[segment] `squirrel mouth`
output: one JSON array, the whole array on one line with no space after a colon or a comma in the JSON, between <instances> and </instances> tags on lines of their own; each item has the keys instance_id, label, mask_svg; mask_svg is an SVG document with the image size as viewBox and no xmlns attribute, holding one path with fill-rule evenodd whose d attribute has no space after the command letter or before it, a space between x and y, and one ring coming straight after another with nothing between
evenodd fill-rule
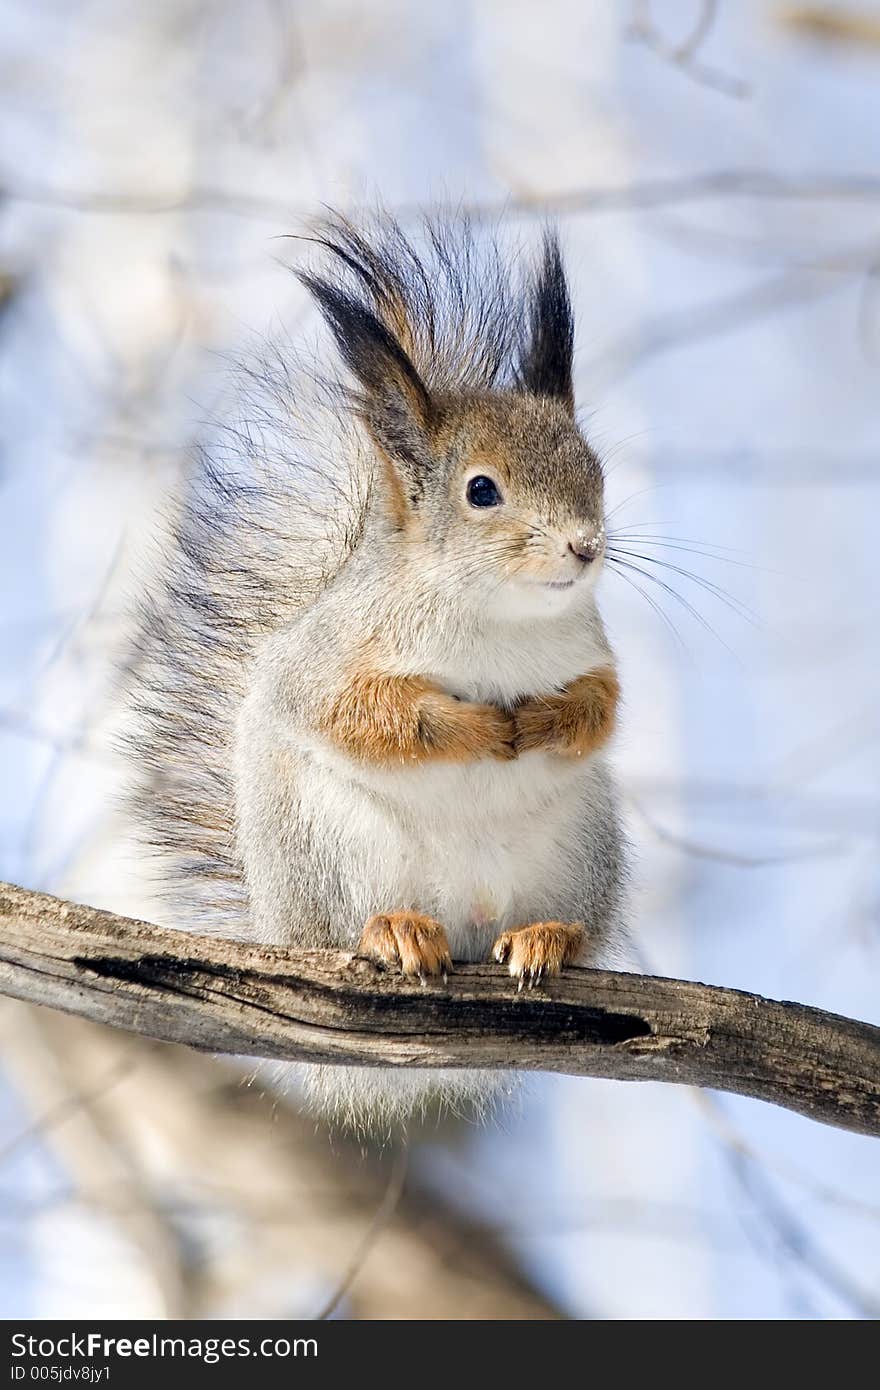
<instances>
[{"instance_id":1,"label":"squirrel mouth","mask_svg":"<svg viewBox=\"0 0 880 1390\"><path fill-rule=\"evenodd\" d=\"M564 590L573 586L575 582L572 578L571 580L555 581L550 581L546 583L545 587L554 590Z\"/></svg>"}]
</instances>

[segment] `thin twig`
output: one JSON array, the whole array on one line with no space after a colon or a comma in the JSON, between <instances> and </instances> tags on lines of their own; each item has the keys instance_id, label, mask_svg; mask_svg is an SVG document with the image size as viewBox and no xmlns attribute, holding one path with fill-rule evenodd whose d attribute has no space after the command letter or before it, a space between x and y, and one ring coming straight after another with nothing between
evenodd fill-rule
<instances>
[{"instance_id":1,"label":"thin twig","mask_svg":"<svg viewBox=\"0 0 880 1390\"><path fill-rule=\"evenodd\" d=\"M666 39L654 22L650 0L634 0L632 17L627 30L627 37L642 44L663 61L676 68L699 84L713 89L729 97L741 99L750 95L750 85L744 81L705 63L700 56L700 51L711 33L717 16L717 0L702 0L700 12L691 32L682 42L675 44Z\"/></svg>"},{"instance_id":2,"label":"thin twig","mask_svg":"<svg viewBox=\"0 0 880 1390\"><path fill-rule=\"evenodd\" d=\"M347 1293L363 1266L376 1241L394 1215L403 1193L409 1166L409 1146L404 1142L395 1156L384 1195L366 1231L336 1289L317 1315L315 1320L329 1320Z\"/></svg>"}]
</instances>

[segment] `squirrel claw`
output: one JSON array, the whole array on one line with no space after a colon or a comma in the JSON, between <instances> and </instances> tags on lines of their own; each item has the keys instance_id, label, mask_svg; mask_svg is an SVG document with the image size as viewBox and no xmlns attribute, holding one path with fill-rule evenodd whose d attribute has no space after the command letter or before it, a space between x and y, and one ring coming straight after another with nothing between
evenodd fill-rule
<instances>
[{"instance_id":1,"label":"squirrel claw","mask_svg":"<svg viewBox=\"0 0 880 1390\"><path fill-rule=\"evenodd\" d=\"M441 924L422 914L406 911L373 915L364 926L356 954L375 960L387 966L396 967L405 975L417 977L422 986L426 986L430 977L440 975L445 983L452 968L452 962L445 931Z\"/></svg>"},{"instance_id":2,"label":"squirrel claw","mask_svg":"<svg viewBox=\"0 0 880 1390\"><path fill-rule=\"evenodd\" d=\"M512 938L512 932L504 932L496 941L493 947L492 954L495 961L499 963L504 963L509 955Z\"/></svg>"},{"instance_id":3,"label":"squirrel claw","mask_svg":"<svg viewBox=\"0 0 880 1390\"><path fill-rule=\"evenodd\" d=\"M582 925L556 922L543 922L532 924L500 934L493 947L492 954L497 963L507 964L509 974L517 980L517 993L521 992L527 983L530 990L540 986L545 977L558 975L562 969L576 959L582 946L585 933Z\"/></svg>"}]
</instances>

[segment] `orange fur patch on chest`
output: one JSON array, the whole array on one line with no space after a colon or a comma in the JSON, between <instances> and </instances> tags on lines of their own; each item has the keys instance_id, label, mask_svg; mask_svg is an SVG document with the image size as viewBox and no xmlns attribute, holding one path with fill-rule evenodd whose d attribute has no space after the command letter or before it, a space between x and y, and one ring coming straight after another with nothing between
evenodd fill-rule
<instances>
[{"instance_id":1,"label":"orange fur patch on chest","mask_svg":"<svg viewBox=\"0 0 880 1390\"><path fill-rule=\"evenodd\" d=\"M609 740L614 730L620 694L619 680L614 670L607 667L578 678L557 694L533 698L520 704L515 712L517 752L541 749L569 757L584 757L596 751Z\"/></svg>"},{"instance_id":2,"label":"orange fur patch on chest","mask_svg":"<svg viewBox=\"0 0 880 1390\"><path fill-rule=\"evenodd\" d=\"M512 716L493 706L460 701L423 677L392 675L374 669L362 668L352 674L330 703L320 723L320 731L348 755L366 764L401 765L438 761L462 762L485 758L508 760L516 756L513 748L514 728Z\"/></svg>"}]
</instances>

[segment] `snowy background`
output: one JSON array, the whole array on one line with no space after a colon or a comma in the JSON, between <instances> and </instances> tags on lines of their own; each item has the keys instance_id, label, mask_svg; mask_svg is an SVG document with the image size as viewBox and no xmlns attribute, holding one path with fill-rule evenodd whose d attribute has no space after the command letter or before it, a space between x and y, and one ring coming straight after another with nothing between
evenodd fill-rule
<instances>
[{"instance_id":1,"label":"snowy background","mask_svg":"<svg viewBox=\"0 0 880 1390\"><path fill-rule=\"evenodd\" d=\"M880 659L877 527L880 501L880 5L520 3L315 0L3 0L0 36L0 429L0 877L142 915L153 910L114 810L112 672L125 644L125 611L190 448L223 396L224 358L250 334L306 322L285 236L324 203L348 210L379 199L403 218L450 200L514 223L526 242L554 217L566 247L578 318L578 392L587 430L607 460L613 520L633 538L645 595L608 573L602 598L622 667L627 711L616 749L637 856L634 915L640 949L650 969L749 989L877 1021L880 960ZM311 1316L336 1295L344 1316L573 1316L579 1318L870 1318L880 1313L880 1160L876 1144L762 1105L671 1088L540 1078L503 1126L478 1131L447 1121L414 1145L401 1206L344 1292L340 1284L385 1188L395 1155L350 1153L241 1087L229 1070L162 1049L150 1049L6 1002L0 1010L0 1315Z\"/></svg>"}]
</instances>

